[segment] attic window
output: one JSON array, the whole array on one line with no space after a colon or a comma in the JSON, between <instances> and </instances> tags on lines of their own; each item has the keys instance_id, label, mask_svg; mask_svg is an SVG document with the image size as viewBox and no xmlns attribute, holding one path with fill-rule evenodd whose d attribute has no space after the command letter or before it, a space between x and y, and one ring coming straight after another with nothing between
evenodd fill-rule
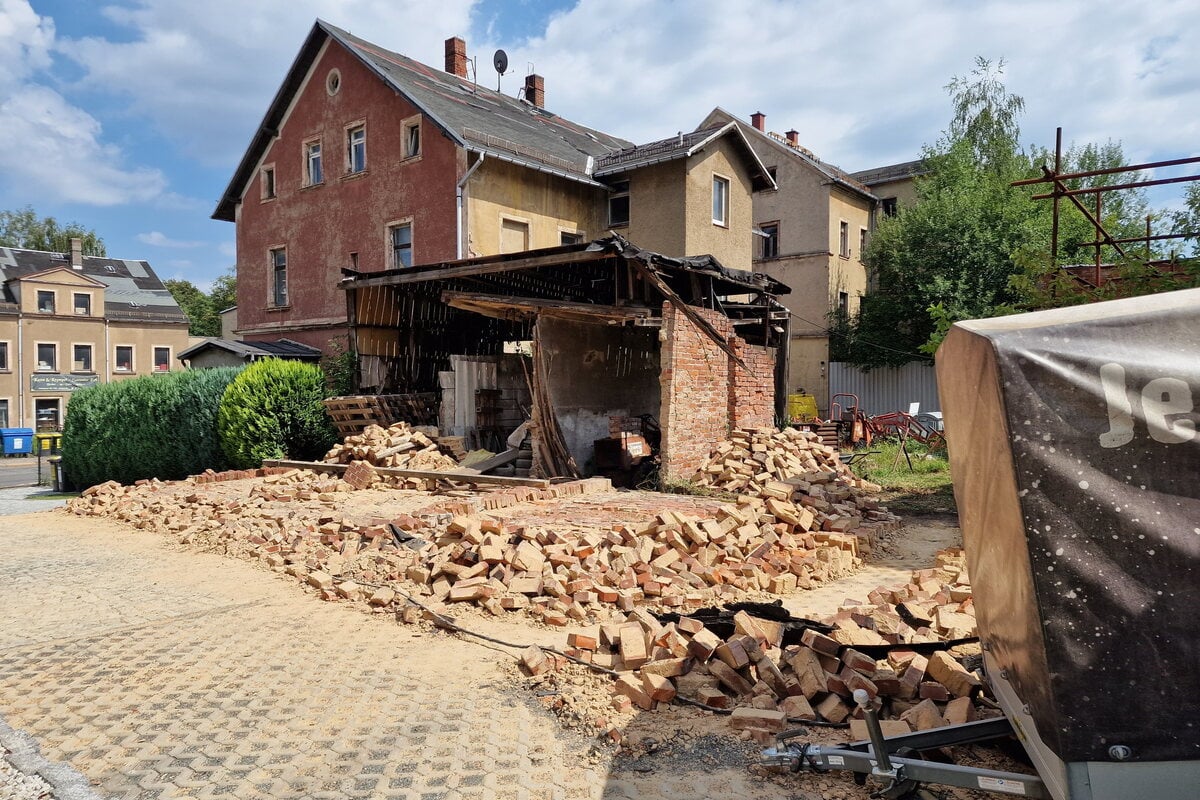
<instances>
[{"instance_id":1,"label":"attic window","mask_svg":"<svg viewBox=\"0 0 1200 800\"><path fill-rule=\"evenodd\" d=\"M337 94L340 89L340 83L341 81L340 72L336 67L328 73L326 81L326 88L328 95L333 96Z\"/></svg>"},{"instance_id":2,"label":"attic window","mask_svg":"<svg viewBox=\"0 0 1200 800\"><path fill-rule=\"evenodd\" d=\"M116 269L114 265L105 265L105 269L107 272L114 273L116 272Z\"/></svg>"}]
</instances>

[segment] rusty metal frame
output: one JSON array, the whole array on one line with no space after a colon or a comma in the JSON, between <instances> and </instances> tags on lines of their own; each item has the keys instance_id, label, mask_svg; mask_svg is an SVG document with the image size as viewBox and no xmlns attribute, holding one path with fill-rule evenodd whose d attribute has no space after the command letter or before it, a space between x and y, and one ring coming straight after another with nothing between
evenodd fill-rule
<instances>
[{"instance_id":1,"label":"rusty metal frame","mask_svg":"<svg viewBox=\"0 0 1200 800\"><path fill-rule=\"evenodd\" d=\"M1114 185L1069 189L1064 181L1106 175L1112 175L1166 167L1200 164L1200 157L1180 158L1119 167L1062 174L1062 127L1057 127L1055 140L1054 167L1042 166L1043 177L1025 179L1012 182L1013 187L1050 183L1050 192L1032 195L1033 200L1051 199L1053 203L1050 262L1053 267L1058 261L1060 203L1063 198L1069 200L1096 229L1095 240L1082 245L1094 248L1093 285L1099 287L1103 282L1103 269L1106 265L1102 263L1102 247L1109 246L1126 259L1130 256L1122 245L1140 243L1145 245L1148 265L1154 267L1171 266L1175 260L1149 260L1151 242L1200 236L1198 231L1153 235L1151 229L1151 217L1146 218L1146 236L1117 239L1110 235L1102 223L1103 196L1109 192L1163 185L1200 181L1200 174L1130 182ZM1094 195L1094 208L1089 209L1079 198L1088 195Z\"/></svg>"}]
</instances>

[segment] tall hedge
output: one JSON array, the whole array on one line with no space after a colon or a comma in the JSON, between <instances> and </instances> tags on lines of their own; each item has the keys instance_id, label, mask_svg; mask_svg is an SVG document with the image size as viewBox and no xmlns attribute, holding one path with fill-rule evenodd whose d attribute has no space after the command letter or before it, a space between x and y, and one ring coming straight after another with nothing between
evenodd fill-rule
<instances>
[{"instance_id":1,"label":"tall hedge","mask_svg":"<svg viewBox=\"0 0 1200 800\"><path fill-rule=\"evenodd\" d=\"M301 362L270 358L258 361L247 367L227 388L220 405L218 424L222 447L233 468L252 468L261 465L263 460L284 458L310 460L321 457L337 440L337 434L321 402L326 394L326 379L321 367Z\"/></svg>"},{"instance_id":2,"label":"tall hedge","mask_svg":"<svg viewBox=\"0 0 1200 800\"><path fill-rule=\"evenodd\" d=\"M218 438L217 417L222 396L241 368L225 367L147 376L95 386L74 393L69 404L63 434L63 465L67 482L78 489L109 480L129 483L143 478L178 479L212 468L219 470L228 466Z\"/></svg>"}]
</instances>

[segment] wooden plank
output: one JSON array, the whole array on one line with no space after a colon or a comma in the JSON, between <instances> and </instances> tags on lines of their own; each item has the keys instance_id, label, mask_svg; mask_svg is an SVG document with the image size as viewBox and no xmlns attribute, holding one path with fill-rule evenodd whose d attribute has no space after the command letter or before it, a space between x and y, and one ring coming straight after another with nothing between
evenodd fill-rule
<instances>
[{"instance_id":1,"label":"wooden plank","mask_svg":"<svg viewBox=\"0 0 1200 800\"><path fill-rule=\"evenodd\" d=\"M475 484L491 484L511 486L523 486L542 489L550 488L550 481L545 479L485 475L460 471L411 470L401 468L373 467L379 475L435 480L445 480L458 483ZM341 474L350 465L286 460L265 460L262 467L275 467Z\"/></svg>"},{"instance_id":2,"label":"wooden plank","mask_svg":"<svg viewBox=\"0 0 1200 800\"><path fill-rule=\"evenodd\" d=\"M448 262L424 268L410 268L403 271L377 275L360 275L342 280L343 286L353 286L357 288L406 284L461 277L467 277L545 267L553 267L599 260L614 257L609 251L582 251L576 253L554 254L483 263Z\"/></svg>"},{"instance_id":3,"label":"wooden plank","mask_svg":"<svg viewBox=\"0 0 1200 800\"><path fill-rule=\"evenodd\" d=\"M510 448L505 451L478 462L462 468L462 471L468 471L472 473L482 473L511 462L517 459L520 451L516 448Z\"/></svg>"}]
</instances>

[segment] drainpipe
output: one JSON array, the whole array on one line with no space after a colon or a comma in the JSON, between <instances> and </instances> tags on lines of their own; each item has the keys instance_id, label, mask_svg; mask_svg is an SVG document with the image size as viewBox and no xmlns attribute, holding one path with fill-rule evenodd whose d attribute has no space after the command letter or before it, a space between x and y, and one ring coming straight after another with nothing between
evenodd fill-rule
<instances>
[{"instance_id":1,"label":"drainpipe","mask_svg":"<svg viewBox=\"0 0 1200 800\"><path fill-rule=\"evenodd\" d=\"M18 403L19 424L13 427L24 427L25 415L25 389L24 389L26 377L23 365L23 329L24 313L18 311L17 346Z\"/></svg>"},{"instance_id":2,"label":"drainpipe","mask_svg":"<svg viewBox=\"0 0 1200 800\"><path fill-rule=\"evenodd\" d=\"M463 222L464 206L465 184L485 159L485 154L480 151L478 160L466 171L456 185L456 259L460 260L464 257L463 236Z\"/></svg>"}]
</instances>

